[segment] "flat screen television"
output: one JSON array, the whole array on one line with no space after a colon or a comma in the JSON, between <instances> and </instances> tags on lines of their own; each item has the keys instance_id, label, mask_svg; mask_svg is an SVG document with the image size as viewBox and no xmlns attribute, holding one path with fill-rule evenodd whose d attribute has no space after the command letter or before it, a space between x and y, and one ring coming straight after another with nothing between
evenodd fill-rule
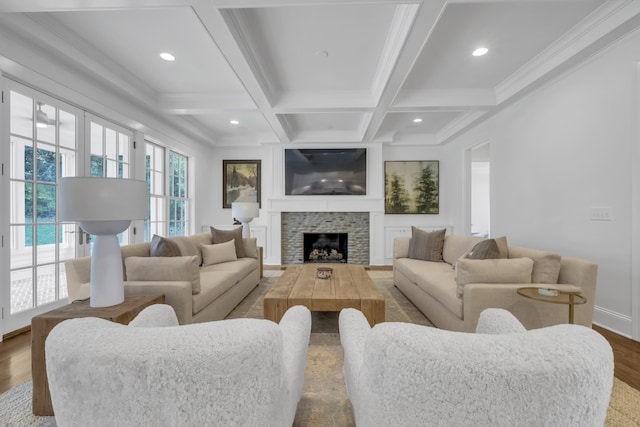
<instances>
[{"instance_id":1,"label":"flat screen television","mask_svg":"<svg viewBox=\"0 0 640 427\"><path fill-rule=\"evenodd\" d=\"M345 195L366 195L366 184L367 164L365 148L350 148L346 149L284 149L285 195L317 195L322 196Z\"/></svg>"}]
</instances>

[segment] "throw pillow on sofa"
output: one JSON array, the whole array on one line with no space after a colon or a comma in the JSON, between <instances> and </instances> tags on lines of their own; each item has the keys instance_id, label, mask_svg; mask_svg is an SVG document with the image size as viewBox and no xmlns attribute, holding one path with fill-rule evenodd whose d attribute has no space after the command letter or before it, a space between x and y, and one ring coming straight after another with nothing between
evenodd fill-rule
<instances>
[{"instance_id":1,"label":"throw pillow on sofa","mask_svg":"<svg viewBox=\"0 0 640 427\"><path fill-rule=\"evenodd\" d=\"M509 256L508 245L506 236L502 236L494 239L495 240L499 250L499 256L496 258L505 258L503 259L509 258Z\"/></svg>"},{"instance_id":2,"label":"throw pillow on sofa","mask_svg":"<svg viewBox=\"0 0 640 427\"><path fill-rule=\"evenodd\" d=\"M234 261L238 259L236 253L235 244L233 240L224 243L208 245L202 245L203 262L203 266L217 264L225 262Z\"/></svg>"},{"instance_id":3,"label":"throw pillow on sofa","mask_svg":"<svg viewBox=\"0 0 640 427\"><path fill-rule=\"evenodd\" d=\"M536 283L557 284L561 265L561 255L554 253L544 251L530 250L530 256L534 263L532 275L532 283Z\"/></svg>"},{"instance_id":4,"label":"throw pillow on sofa","mask_svg":"<svg viewBox=\"0 0 640 427\"><path fill-rule=\"evenodd\" d=\"M150 256L155 257L171 257L182 256L179 246L172 240L154 234L150 246Z\"/></svg>"},{"instance_id":5,"label":"throw pillow on sofa","mask_svg":"<svg viewBox=\"0 0 640 427\"><path fill-rule=\"evenodd\" d=\"M417 228L412 226L412 235L409 248L409 258L437 262L443 262L443 251L446 229L439 230L431 232L426 232Z\"/></svg>"},{"instance_id":6,"label":"throw pillow on sofa","mask_svg":"<svg viewBox=\"0 0 640 427\"><path fill-rule=\"evenodd\" d=\"M477 260L473 259L463 258L458 261L456 271L457 293L459 298L463 298L464 288L465 285L473 283L504 283L508 284L517 283L531 283L532 272L534 263L532 259L528 258L496 259Z\"/></svg>"},{"instance_id":7,"label":"throw pillow on sofa","mask_svg":"<svg viewBox=\"0 0 640 427\"><path fill-rule=\"evenodd\" d=\"M200 281L199 260L197 256L161 257L138 257L132 256L125 259L126 276L128 281L186 281L191 282L192 288L192 294L196 294L200 292Z\"/></svg>"},{"instance_id":8,"label":"throw pillow on sofa","mask_svg":"<svg viewBox=\"0 0 640 427\"><path fill-rule=\"evenodd\" d=\"M202 257L200 249L196 244L192 241L190 236L175 236L170 239L179 247L181 256L196 256L197 258L198 265L202 265Z\"/></svg>"},{"instance_id":9,"label":"throw pillow on sofa","mask_svg":"<svg viewBox=\"0 0 640 427\"><path fill-rule=\"evenodd\" d=\"M244 247L242 237L242 226L236 228L232 230L223 230L217 229L211 226L210 228L212 239L212 243L217 244L224 243L228 241L233 240L235 245L236 254L237 258L243 258L246 256L244 251Z\"/></svg>"},{"instance_id":10,"label":"throw pillow on sofa","mask_svg":"<svg viewBox=\"0 0 640 427\"><path fill-rule=\"evenodd\" d=\"M500 251L495 239L488 239L480 242L475 245L472 249L467 258L472 259L494 259L499 258Z\"/></svg>"}]
</instances>

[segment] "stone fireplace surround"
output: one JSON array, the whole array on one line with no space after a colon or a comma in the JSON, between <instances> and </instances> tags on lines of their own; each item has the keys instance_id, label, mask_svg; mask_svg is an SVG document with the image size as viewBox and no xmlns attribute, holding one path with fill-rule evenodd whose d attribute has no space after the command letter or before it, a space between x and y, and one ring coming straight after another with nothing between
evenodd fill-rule
<instances>
[{"instance_id":1,"label":"stone fireplace surround","mask_svg":"<svg viewBox=\"0 0 640 427\"><path fill-rule=\"evenodd\" d=\"M348 233L348 262L352 264L360 264L365 265L369 264L369 212L281 212L281 249L282 265L299 264L304 263L304 246L303 241L304 233Z\"/></svg>"},{"instance_id":2,"label":"stone fireplace surround","mask_svg":"<svg viewBox=\"0 0 640 427\"><path fill-rule=\"evenodd\" d=\"M384 234L384 199L375 197L345 196L326 197L304 196L291 197L273 198L267 199L263 206L266 210L266 221L263 240L265 249L264 254L264 261L266 265L280 265L284 266L295 261L282 251L288 251L285 244L286 225L282 218L290 214L305 216L309 216L315 224L319 224L317 215L321 217L330 218L334 213L351 215L356 213L359 218L355 223L351 216L333 221L345 221L345 227L356 227L356 222L368 223L367 231L361 236L362 242L353 241L353 236L349 235L349 246L348 250L349 262L365 265L385 265ZM366 255L362 254L354 260L355 255L366 243ZM300 233L299 240L300 251L303 252L303 235ZM338 230L334 228L327 232L350 232L350 230ZM302 252L295 262L302 264ZM317 232L312 229L307 232ZM325 228L318 232L325 232Z\"/></svg>"}]
</instances>

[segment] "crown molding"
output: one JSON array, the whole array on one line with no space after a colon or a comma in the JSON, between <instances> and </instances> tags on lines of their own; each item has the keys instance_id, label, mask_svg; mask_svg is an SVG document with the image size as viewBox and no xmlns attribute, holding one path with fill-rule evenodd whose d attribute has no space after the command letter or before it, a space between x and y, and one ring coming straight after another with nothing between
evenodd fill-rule
<instances>
[{"instance_id":1,"label":"crown molding","mask_svg":"<svg viewBox=\"0 0 640 427\"><path fill-rule=\"evenodd\" d=\"M640 14L640 2L633 0L620 0L605 3L574 28L562 36L546 49L502 82L496 86L496 97L499 104L520 93L530 85L541 79L594 44L602 44L602 40L627 21Z\"/></svg>"}]
</instances>

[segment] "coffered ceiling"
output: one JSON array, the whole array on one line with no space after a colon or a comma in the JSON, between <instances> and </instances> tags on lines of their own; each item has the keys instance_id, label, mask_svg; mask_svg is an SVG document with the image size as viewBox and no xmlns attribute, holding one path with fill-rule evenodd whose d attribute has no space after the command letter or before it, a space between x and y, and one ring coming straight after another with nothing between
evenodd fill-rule
<instances>
[{"instance_id":1,"label":"coffered ceiling","mask_svg":"<svg viewBox=\"0 0 640 427\"><path fill-rule=\"evenodd\" d=\"M473 0L235 0L57 0L5 0L0 3L0 24L88 75L113 92L132 101L201 142L215 146L271 144L357 144L368 143L429 145L446 143L451 138L639 25L640 6L637 0L507 0L495 1ZM477 47L487 47L488 54L476 57L471 54ZM172 53L176 59L168 63L159 57L162 52Z\"/></svg>"}]
</instances>

